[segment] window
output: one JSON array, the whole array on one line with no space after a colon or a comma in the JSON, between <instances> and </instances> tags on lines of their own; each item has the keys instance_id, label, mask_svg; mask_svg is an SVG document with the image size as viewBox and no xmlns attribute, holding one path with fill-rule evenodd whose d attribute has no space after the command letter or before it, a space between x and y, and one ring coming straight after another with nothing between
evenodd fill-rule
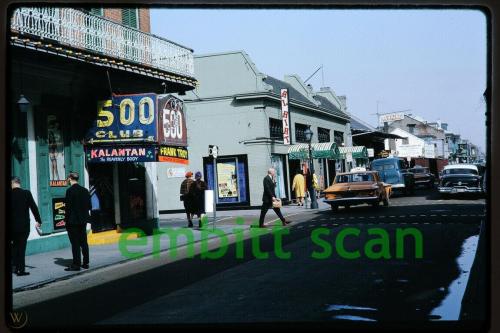
<instances>
[{"instance_id":1,"label":"window","mask_svg":"<svg viewBox=\"0 0 500 333\"><path fill-rule=\"evenodd\" d=\"M122 9L122 23L127 26L134 28L138 28L138 10L135 8L125 8L127 9Z\"/></svg>"},{"instance_id":2,"label":"window","mask_svg":"<svg viewBox=\"0 0 500 333\"><path fill-rule=\"evenodd\" d=\"M93 8L91 8L90 7L89 12L94 15L102 16L104 15L103 10L103 8L101 7L97 7Z\"/></svg>"},{"instance_id":3,"label":"window","mask_svg":"<svg viewBox=\"0 0 500 333\"><path fill-rule=\"evenodd\" d=\"M269 122L270 138L275 139L283 139L283 124L282 120L278 119L269 118Z\"/></svg>"},{"instance_id":4,"label":"window","mask_svg":"<svg viewBox=\"0 0 500 333\"><path fill-rule=\"evenodd\" d=\"M408 127L408 132L412 134L416 133L415 132L415 124L409 124L407 125Z\"/></svg>"},{"instance_id":5,"label":"window","mask_svg":"<svg viewBox=\"0 0 500 333\"><path fill-rule=\"evenodd\" d=\"M330 130L328 129L318 127L318 142L330 142Z\"/></svg>"},{"instance_id":6,"label":"window","mask_svg":"<svg viewBox=\"0 0 500 333\"><path fill-rule=\"evenodd\" d=\"M334 131L334 141L337 145L338 146L343 146L344 140L344 133L339 131Z\"/></svg>"},{"instance_id":7,"label":"window","mask_svg":"<svg viewBox=\"0 0 500 333\"><path fill-rule=\"evenodd\" d=\"M345 183L360 182L373 181L373 175L371 174L366 174L360 173L358 174L354 174L338 175L336 178L336 183Z\"/></svg>"},{"instance_id":8,"label":"window","mask_svg":"<svg viewBox=\"0 0 500 333\"><path fill-rule=\"evenodd\" d=\"M304 133L307 128L309 128L309 126L307 125L296 123L295 124L295 138L296 142L301 143L307 143L307 141Z\"/></svg>"},{"instance_id":9,"label":"window","mask_svg":"<svg viewBox=\"0 0 500 333\"><path fill-rule=\"evenodd\" d=\"M408 138L404 138L403 140L402 138L402 144L407 145L409 144L409 139Z\"/></svg>"}]
</instances>

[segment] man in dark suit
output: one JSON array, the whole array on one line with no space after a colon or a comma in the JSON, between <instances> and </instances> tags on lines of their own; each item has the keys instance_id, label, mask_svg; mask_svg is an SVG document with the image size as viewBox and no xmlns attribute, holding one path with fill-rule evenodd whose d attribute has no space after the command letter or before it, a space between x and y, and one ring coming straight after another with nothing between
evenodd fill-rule
<instances>
[{"instance_id":1,"label":"man in dark suit","mask_svg":"<svg viewBox=\"0 0 500 333\"><path fill-rule=\"evenodd\" d=\"M15 265L15 269L14 273L19 276L29 275L30 273L25 271L25 253L30 230L30 221L29 210L31 210L37 222L36 225L39 229L42 223L38 208L34 200L30 191L21 188L21 182L19 177L12 177L11 182L11 186L12 190L11 195L11 235L13 254L13 264Z\"/></svg>"},{"instance_id":2,"label":"man in dark suit","mask_svg":"<svg viewBox=\"0 0 500 333\"><path fill-rule=\"evenodd\" d=\"M273 208L273 203L276 199L275 189L276 185L274 180L275 174L275 169L271 167L268 171L268 175L264 178L263 182L264 190L262 199L263 203L260 216L259 223L259 227L262 228L264 227L264 219L267 212L271 207L278 216L282 222L284 226L291 223L284 218L279 208Z\"/></svg>"},{"instance_id":3,"label":"man in dark suit","mask_svg":"<svg viewBox=\"0 0 500 333\"><path fill-rule=\"evenodd\" d=\"M91 199L89 191L78 184L79 176L77 172L70 172L68 178L70 185L66 192L65 202L66 222L66 227L69 239L72 247L73 263L68 267L64 269L67 271L79 271L81 267L86 269L89 268L89 249L87 241L86 224L90 222ZM83 265L81 259L81 254L83 254Z\"/></svg>"}]
</instances>

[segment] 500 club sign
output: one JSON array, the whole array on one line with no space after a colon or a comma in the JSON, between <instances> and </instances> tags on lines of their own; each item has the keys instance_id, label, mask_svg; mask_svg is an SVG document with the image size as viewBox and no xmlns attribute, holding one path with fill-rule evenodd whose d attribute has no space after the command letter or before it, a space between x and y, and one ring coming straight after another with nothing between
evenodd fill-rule
<instances>
[{"instance_id":1,"label":"500 club sign","mask_svg":"<svg viewBox=\"0 0 500 333\"><path fill-rule=\"evenodd\" d=\"M130 95L113 95L112 100L99 101L96 125L88 132L87 139L88 143L157 143L165 145L179 146L183 147L187 146L187 132L182 100L170 95L157 95L153 93Z\"/></svg>"}]
</instances>

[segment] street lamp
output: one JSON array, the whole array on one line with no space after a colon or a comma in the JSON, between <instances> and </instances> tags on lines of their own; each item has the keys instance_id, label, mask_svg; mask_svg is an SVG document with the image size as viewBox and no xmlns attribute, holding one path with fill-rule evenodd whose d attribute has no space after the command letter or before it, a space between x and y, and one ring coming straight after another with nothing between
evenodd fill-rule
<instances>
[{"instance_id":1,"label":"street lamp","mask_svg":"<svg viewBox=\"0 0 500 333\"><path fill-rule=\"evenodd\" d=\"M17 102L19 108L21 112L25 113L28 112L29 107L30 105L30 103L21 93L20 98Z\"/></svg>"},{"instance_id":2,"label":"street lamp","mask_svg":"<svg viewBox=\"0 0 500 333\"><path fill-rule=\"evenodd\" d=\"M309 169L311 176L310 192L311 200L311 209L317 209L318 205L316 197L316 193L314 187L313 181L314 173L314 166L312 156L312 151L311 142L313 135L313 133L309 126L304 132L305 138L308 144L309 155Z\"/></svg>"}]
</instances>

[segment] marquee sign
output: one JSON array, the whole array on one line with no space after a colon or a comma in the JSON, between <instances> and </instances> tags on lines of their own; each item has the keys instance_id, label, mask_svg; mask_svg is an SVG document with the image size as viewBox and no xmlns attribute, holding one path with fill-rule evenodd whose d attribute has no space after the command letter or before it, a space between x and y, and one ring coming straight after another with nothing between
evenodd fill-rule
<instances>
[{"instance_id":1,"label":"marquee sign","mask_svg":"<svg viewBox=\"0 0 500 333\"><path fill-rule=\"evenodd\" d=\"M403 112L399 112L397 113L393 113L381 115L379 117L379 123L382 124L385 122L390 122L404 119L405 118L405 114Z\"/></svg>"},{"instance_id":2,"label":"marquee sign","mask_svg":"<svg viewBox=\"0 0 500 333\"><path fill-rule=\"evenodd\" d=\"M163 145L159 147L158 154L158 162L169 162L183 164L188 164L189 162L188 156L188 152L187 148L183 147L171 146L165 146Z\"/></svg>"},{"instance_id":3,"label":"marquee sign","mask_svg":"<svg viewBox=\"0 0 500 333\"><path fill-rule=\"evenodd\" d=\"M87 136L89 143L110 143L153 142L157 141L157 96L153 93L146 94L126 95L113 95L111 100L102 101L98 102L98 113L95 127L90 130Z\"/></svg>"},{"instance_id":4,"label":"marquee sign","mask_svg":"<svg viewBox=\"0 0 500 333\"><path fill-rule=\"evenodd\" d=\"M91 147L93 146L87 148L86 155L87 161L90 163L122 162L156 162L156 150L154 146L107 146Z\"/></svg>"},{"instance_id":5,"label":"marquee sign","mask_svg":"<svg viewBox=\"0 0 500 333\"><path fill-rule=\"evenodd\" d=\"M288 89L283 88L285 89L281 89L280 97L281 99L281 109L282 113L283 129L283 143L286 145L290 145L291 141L290 140L290 133L289 116L288 101L289 103L288 96Z\"/></svg>"},{"instance_id":6,"label":"marquee sign","mask_svg":"<svg viewBox=\"0 0 500 333\"><path fill-rule=\"evenodd\" d=\"M158 131L158 143L161 145L180 146L187 147L187 133L186 122L183 107L183 101L171 95L158 95L158 108L159 112Z\"/></svg>"}]
</instances>

